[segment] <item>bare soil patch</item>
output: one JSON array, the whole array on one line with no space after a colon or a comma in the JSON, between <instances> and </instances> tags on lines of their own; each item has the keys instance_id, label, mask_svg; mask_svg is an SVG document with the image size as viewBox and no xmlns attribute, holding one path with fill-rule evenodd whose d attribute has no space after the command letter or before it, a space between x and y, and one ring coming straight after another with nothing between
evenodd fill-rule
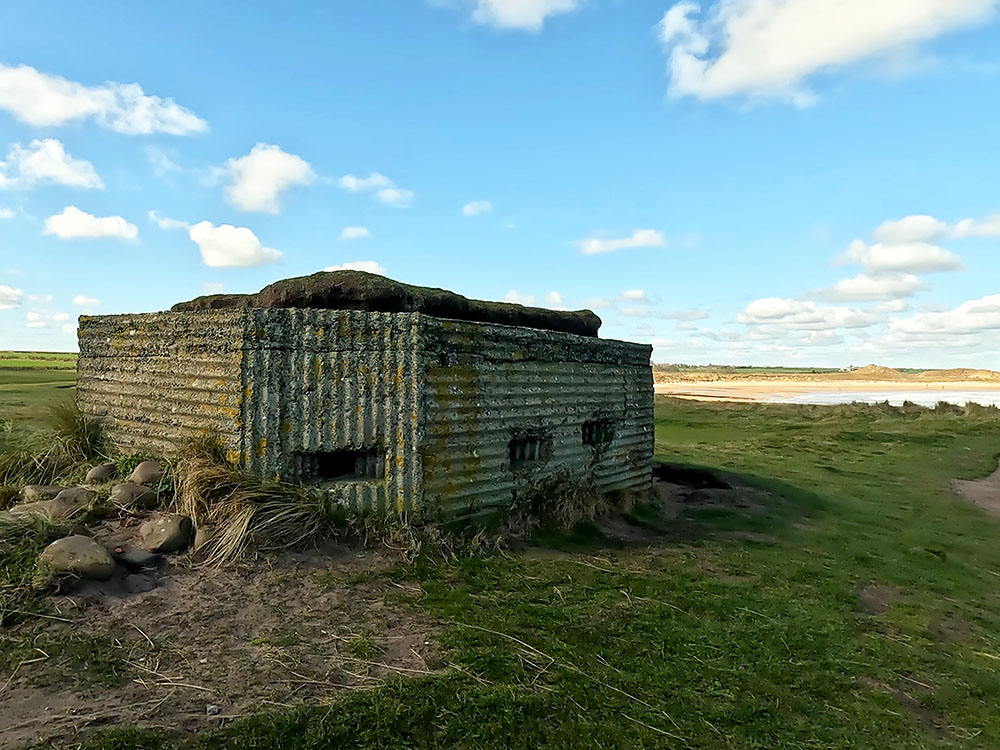
<instances>
[{"instance_id":1,"label":"bare soil patch","mask_svg":"<svg viewBox=\"0 0 1000 750\"><path fill-rule=\"evenodd\" d=\"M156 571L128 575L121 573L105 584L87 584L71 595L54 598L61 620L33 618L3 632L5 645L24 657L0 674L0 749L15 748L33 741L74 741L100 726L125 724L166 727L191 733L218 726L220 722L271 707L325 700L346 689L365 689L394 674L420 675L442 669L432 624L400 604L408 586L418 595L415 583L395 584L379 573L391 564L381 553L339 550L282 554L222 570L195 567L182 557ZM84 657L53 645L68 642L86 650Z\"/></svg>"},{"instance_id":2,"label":"bare soil patch","mask_svg":"<svg viewBox=\"0 0 1000 750\"><path fill-rule=\"evenodd\" d=\"M945 720L939 715L923 706L911 693L918 691L924 692L931 687L907 677L906 691L903 685L896 687L881 681L869 678L859 678L858 682L876 690L888 693L896 704L925 728L939 737L946 737L951 734Z\"/></svg>"},{"instance_id":3,"label":"bare soil patch","mask_svg":"<svg viewBox=\"0 0 1000 750\"><path fill-rule=\"evenodd\" d=\"M928 624L928 633L937 640L948 642L967 642L972 640L975 634L974 626L966 620L956 616L950 616L933 620Z\"/></svg>"},{"instance_id":4,"label":"bare soil patch","mask_svg":"<svg viewBox=\"0 0 1000 750\"><path fill-rule=\"evenodd\" d=\"M890 586L872 584L865 587L858 592L858 600L862 609L866 614L873 615L881 614L886 611L894 600L898 598L899 592Z\"/></svg>"},{"instance_id":5,"label":"bare soil patch","mask_svg":"<svg viewBox=\"0 0 1000 750\"><path fill-rule=\"evenodd\" d=\"M978 480L956 480L953 484L957 493L990 515L1000 516L1000 464L997 470L991 476Z\"/></svg>"}]
</instances>

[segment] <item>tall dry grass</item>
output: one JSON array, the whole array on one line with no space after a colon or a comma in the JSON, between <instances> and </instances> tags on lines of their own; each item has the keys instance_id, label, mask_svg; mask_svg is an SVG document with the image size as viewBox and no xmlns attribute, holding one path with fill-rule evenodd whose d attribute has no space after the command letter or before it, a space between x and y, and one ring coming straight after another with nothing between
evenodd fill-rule
<instances>
[{"instance_id":1,"label":"tall dry grass","mask_svg":"<svg viewBox=\"0 0 1000 750\"><path fill-rule=\"evenodd\" d=\"M204 549L207 563L219 565L243 556L251 547L262 550L286 548L317 540L333 531L325 500L321 493L300 486L254 479L241 472L225 460L219 442L211 437L187 443L174 462L177 511L193 519L197 527L213 527L214 535Z\"/></svg>"},{"instance_id":2,"label":"tall dry grass","mask_svg":"<svg viewBox=\"0 0 1000 750\"><path fill-rule=\"evenodd\" d=\"M82 414L74 403L56 405L49 410L46 430L40 433L27 431L10 422L0 422L0 486L19 487L30 484L52 484L82 464L103 456L107 448L105 434L100 421Z\"/></svg>"}]
</instances>

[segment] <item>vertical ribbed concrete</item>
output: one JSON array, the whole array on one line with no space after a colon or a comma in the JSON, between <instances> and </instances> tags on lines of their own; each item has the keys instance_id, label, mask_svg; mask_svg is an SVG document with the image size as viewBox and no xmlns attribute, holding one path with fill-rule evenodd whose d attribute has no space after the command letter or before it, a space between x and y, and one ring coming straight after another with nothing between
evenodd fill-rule
<instances>
[{"instance_id":1,"label":"vertical ribbed concrete","mask_svg":"<svg viewBox=\"0 0 1000 750\"><path fill-rule=\"evenodd\" d=\"M426 362L423 492L428 501L447 514L483 512L511 505L515 498L557 481L607 492L630 491L641 494L650 491L653 444L652 383L648 346L519 328L427 319L423 341ZM593 447L584 443L584 423L597 419L610 425L612 436L608 443ZM545 459L512 466L511 441L531 439L533 457L542 445Z\"/></svg>"},{"instance_id":2,"label":"vertical ribbed concrete","mask_svg":"<svg viewBox=\"0 0 1000 750\"><path fill-rule=\"evenodd\" d=\"M258 476L308 482L325 456L360 450L380 456L383 475L322 482L334 500L350 508L453 515L505 507L520 492L527 492L556 476L571 476L579 484L607 491L649 491L652 449L652 384L648 347L548 331L434 319L419 314L324 310L252 309L83 318L80 329L79 400L85 413L106 418L111 437L124 446L165 452L185 438L213 432L224 440L232 460ZM511 467L510 441L527 437L536 440L533 465ZM584 422L600 420L611 440L599 446L584 444Z\"/></svg>"}]
</instances>

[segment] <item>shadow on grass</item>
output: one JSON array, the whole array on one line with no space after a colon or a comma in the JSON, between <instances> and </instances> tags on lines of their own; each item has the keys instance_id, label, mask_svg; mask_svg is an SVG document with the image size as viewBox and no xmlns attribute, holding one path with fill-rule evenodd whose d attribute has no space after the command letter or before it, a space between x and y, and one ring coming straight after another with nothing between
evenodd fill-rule
<instances>
[{"instance_id":1,"label":"shadow on grass","mask_svg":"<svg viewBox=\"0 0 1000 750\"><path fill-rule=\"evenodd\" d=\"M777 479L746 473L736 473L698 464L655 462L654 467L654 498L649 502L638 503L625 512L612 512L594 520L579 523L568 533L547 529L538 530L531 537L532 546L570 553L584 553L602 550L669 544L695 544L708 539L727 538L742 542L770 543L785 529L806 523L827 511L831 503L816 493Z\"/></svg>"}]
</instances>

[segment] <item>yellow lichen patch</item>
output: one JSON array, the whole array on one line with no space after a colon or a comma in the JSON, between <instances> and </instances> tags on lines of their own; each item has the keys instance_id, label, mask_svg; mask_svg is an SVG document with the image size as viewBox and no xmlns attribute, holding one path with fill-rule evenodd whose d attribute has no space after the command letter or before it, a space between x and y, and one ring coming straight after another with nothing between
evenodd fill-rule
<instances>
[{"instance_id":1,"label":"yellow lichen patch","mask_svg":"<svg viewBox=\"0 0 1000 750\"><path fill-rule=\"evenodd\" d=\"M266 456L268 441L266 437L258 439L257 448L257 452L258 456L262 457Z\"/></svg>"}]
</instances>

